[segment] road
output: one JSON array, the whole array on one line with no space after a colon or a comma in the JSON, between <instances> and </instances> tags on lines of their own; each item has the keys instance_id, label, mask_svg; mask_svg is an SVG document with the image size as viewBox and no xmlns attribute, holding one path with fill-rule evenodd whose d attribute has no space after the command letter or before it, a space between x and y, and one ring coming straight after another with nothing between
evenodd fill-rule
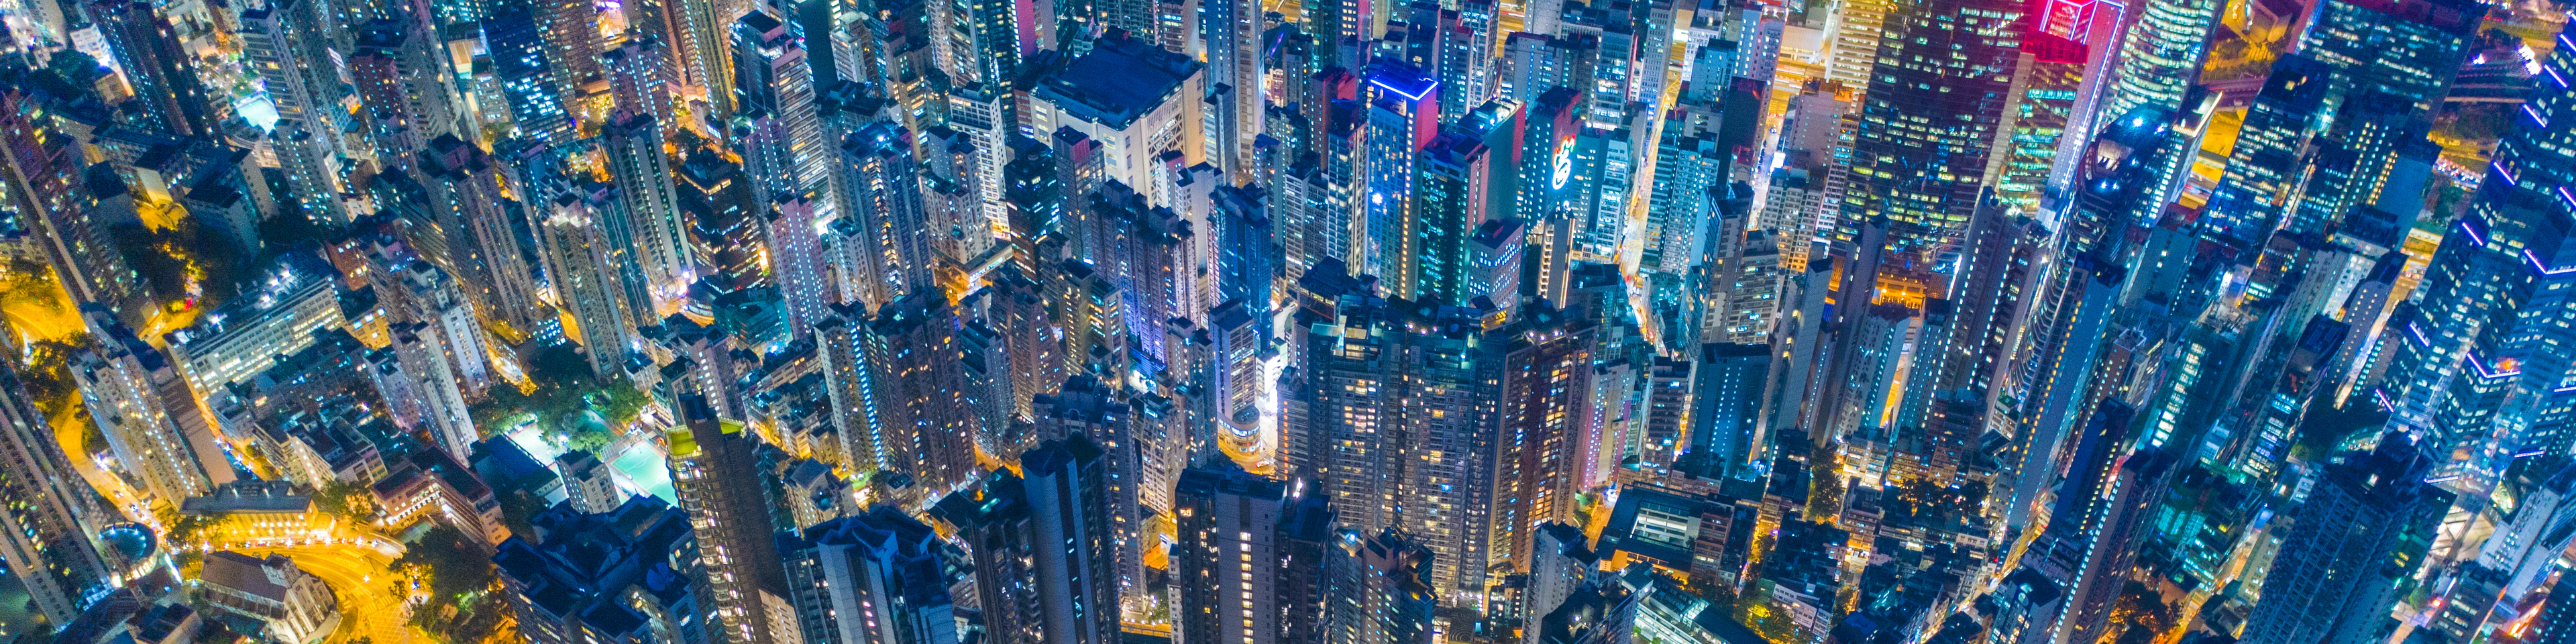
<instances>
[{"instance_id":1,"label":"road","mask_svg":"<svg viewBox=\"0 0 2576 644\"><path fill-rule=\"evenodd\" d=\"M57 441L78 474L129 518L155 525L158 532L157 518L153 517L146 501L117 476L100 468L99 463L91 458L85 442L86 431L91 421L79 406L67 405L64 410L48 421Z\"/></svg>"},{"instance_id":2,"label":"road","mask_svg":"<svg viewBox=\"0 0 2576 644\"><path fill-rule=\"evenodd\" d=\"M262 556L273 553L287 555L302 569L321 578L332 587L340 602L343 620L339 630L326 640L326 644L343 644L363 635L375 644L428 644L428 637L406 624L405 599L394 592L390 568L393 558L373 549L341 545L337 546L248 549L241 552Z\"/></svg>"}]
</instances>

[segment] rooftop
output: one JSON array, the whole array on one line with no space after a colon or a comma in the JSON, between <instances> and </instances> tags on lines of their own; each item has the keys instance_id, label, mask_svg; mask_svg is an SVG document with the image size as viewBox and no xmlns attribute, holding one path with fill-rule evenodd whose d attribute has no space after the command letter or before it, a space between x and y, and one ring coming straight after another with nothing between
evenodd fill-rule
<instances>
[{"instance_id":1,"label":"rooftop","mask_svg":"<svg viewBox=\"0 0 2576 644\"><path fill-rule=\"evenodd\" d=\"M1122 129L1175 95L1184 83L1197 74L1204 65L1182 54L1167 51L1145 40L1114 32L1097 40L1092 50L1039 80L1035 94L1074 117Z\"/></svg>"}]
</instances>

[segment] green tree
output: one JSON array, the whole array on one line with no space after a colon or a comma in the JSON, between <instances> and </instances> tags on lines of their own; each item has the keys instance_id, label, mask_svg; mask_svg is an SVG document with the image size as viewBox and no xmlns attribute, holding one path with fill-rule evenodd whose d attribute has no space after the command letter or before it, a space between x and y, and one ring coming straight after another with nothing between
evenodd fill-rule
<instances>
[{"instance_id":1,"label":"green tree","mask_svg":"<svg viewBox=\"0 0 2576 644\"><path fill-rule=\"evenodd\" d=\"M431 593L438 597L450 598L481 591L488 587L494 578L493 566L486 548L460 531L446 526L437 526L428 531L395 562L396 566L408 564L421 566L429 571Z\"/></svg>"}]
</instances>

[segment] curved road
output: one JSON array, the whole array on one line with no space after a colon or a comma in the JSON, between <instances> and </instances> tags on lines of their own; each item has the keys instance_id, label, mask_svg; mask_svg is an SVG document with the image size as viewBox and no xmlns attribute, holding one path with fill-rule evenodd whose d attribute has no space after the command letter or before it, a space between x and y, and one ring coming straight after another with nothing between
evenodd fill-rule
<instances>
[{"instance_id":1,"label":"curved road","mask_svg":"<svg viewBox=\"0 0 2576 644\"><path fill-rule=\"evenodd\" d=\"M321 547L255 548L238 551L259 556L275 553L287 555L302 569L321 578L332 587L340 602L343 621L338 629L325 644L343 644L363 635L376 644L428 644L428 637L408 625L403 597L395 593L390 568L393 558L371 549L345 545Z\"/></svg>"},{"instance_id":2,"label":"curved road","mask_svg":"<svg viewBox=\"0 0 2576 644\"><path fill-rule=\"evenodd\" d=\"M67 406L62 412L49 419L49 423L60 446L78 474L128 518L152 525L159 531L158 522L140 496L115 474L102 470L87 450L86 435L90 421L86 412L77 406Z\"/></svg>"}]
</instances>

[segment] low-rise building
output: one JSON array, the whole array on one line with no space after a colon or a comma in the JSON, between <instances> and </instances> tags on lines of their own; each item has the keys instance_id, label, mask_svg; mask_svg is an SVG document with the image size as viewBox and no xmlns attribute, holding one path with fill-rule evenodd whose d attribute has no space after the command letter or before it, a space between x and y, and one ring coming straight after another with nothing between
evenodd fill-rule
<instances>
[{"instance_id":1,"label":"low-rise building","mask_svg":"<svg viewBox=\"0 0 2576 644\"><path fill-rule=\"evenodd\" d=\"M299 569L286 555L272 554L264 558L231 551L220 551L207 555L200 576L205 601L220 610L260 621L266 626L268 639L289 644L308 644L320 641L337 629L341 619L338 600L331 588L318 577Z\"/></svg>"}]
</instances>

